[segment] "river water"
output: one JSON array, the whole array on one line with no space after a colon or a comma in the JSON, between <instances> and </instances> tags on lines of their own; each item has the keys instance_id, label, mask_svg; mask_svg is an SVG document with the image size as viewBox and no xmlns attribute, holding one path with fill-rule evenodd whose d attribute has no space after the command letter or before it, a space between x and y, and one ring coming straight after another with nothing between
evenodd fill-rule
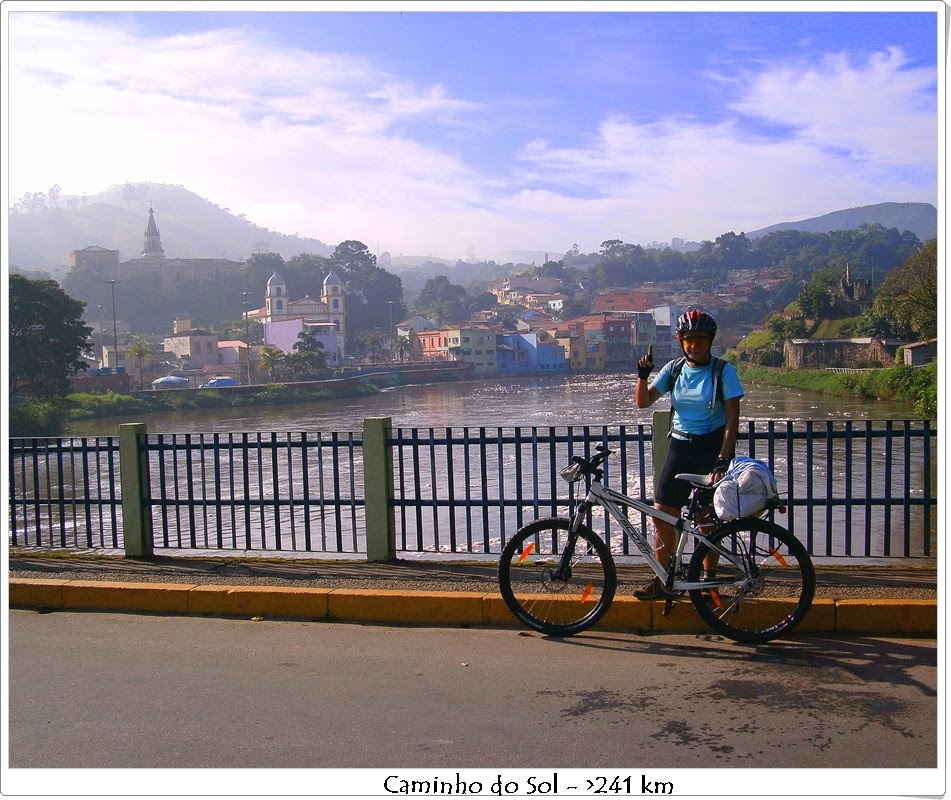
<instances>
[{"instance_id":1,"label":"river water","mask_svg":"<svg viewBox=\"0 0 951 800\"><path fill-rule=\"evenodd\" d=\"M144 421L150 434L249 434L273 432L282 435L306 432L310 437L361 432L365 418L390 417L394 428L413 429L461 429L486 428L490 438L498 428L541 428L575 426L651 425L653 412L670 407L666 398L650 409L637 409L633 401L633 374L580 374L567 376L491 379L394 387L366 397L271 406L149 414L138 417L91 420L72 423L66 434L76 437L115 436L121 422ZM921 441L903 456L900 431L896 440L858 438L850 445L837 438L830 449L820 440L812 453L800 439L790 456L778 446L774 463L782 494L808 498L807 479L819 497L920 497L929 482L934 497L934 481L921 476ZM797 505L788 521L816 543L816 552L861 554L867 532L875 533L871 555L899 555L902 537L911 536L910 554L921 554L931 548L922 546L924 536L935 542L935 521L922 525L920 506L906 523L901 506L890 510L860 500L846 509L840 506L833 510ZM848 420L858 424L857 432L869 421L916 419L912 405L750 385L741 406L741 420L792 420L799 431L811 420L819 432L831 421L840 430ZM426 462L410 469L436 498L453 494L447 468ZM500 468L472 476L478 489L498 495L500 477L525 457L513 451L498 455ZM485 523L486 552L497 552L512 524L504 512ZM346 527L354 551L362 547L361 508L334 524ZM357 448L354 463L343 471L354 484L352 496L362 496L362 456ZM291 475L279 478L275 491L308 494ZM420 526L410 516L400 522L400 536L413 536ZM427 537L447 521L435 518L425 523ZM444 544L428 541L418 547L443 550ZM652 482L652 468L648 461L645 477ZM831 536L827 545L817 540ZM886 422L874 423L879 430Z\"/></svg>"},{"instance_id":2,"label":"river water","mask_svg":"<svg viewBox=\"0 0 951 800\"><path fill-rule=\"evenodd\" d=\"M272 406L157 413L136 417L87 420L71 423L66 432L69 436L96 436L115 435L120 422L145 421L150 433L197 433L271 431L360 431L365 417L390 417L395 428L595 425L650 424L653 411L670 407L665 398L649 409L637 409L633 401L634 379L633 374L600 374L477 380L395 387L367 397ZM912 419L916 417L911 404L833 396L766 386L747 386L741 409L741 418L753 420L823 420Z\"/></svg>"}]
</instances>

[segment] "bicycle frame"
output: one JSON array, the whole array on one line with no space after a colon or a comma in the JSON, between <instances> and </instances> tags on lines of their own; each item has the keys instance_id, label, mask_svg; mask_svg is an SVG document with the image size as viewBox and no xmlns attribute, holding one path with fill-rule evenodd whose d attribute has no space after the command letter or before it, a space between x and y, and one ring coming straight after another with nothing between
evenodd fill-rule
<instances>
[{"instance_id":1,"label":"bicycle frame","mask_svg":"<svg viewBox=\"0 0 951 800\"><path fill-rule=\"evenodd\" d=\"M592 477L585 499L579 502L571 517L571 532L577 532L587 511L595 505L601 505L633 542L659 579L673 592L677 592L728 586L742 586L747 582L749 574L747 559L706 539L707 533L694 526L690 520L682 516L676 517L653 507L644 500L631 497L605 487L599 479ZM683 555L688 538L703 540L706 547L738 567L746 579L735 581L713 581L692 582L684 580L675 580L668 586L670 572L657 558L645 531L632 524L625 512L625 508L632 508L651 518L666 522L674 527L678 535L674 559L671 569L676 577L683 565Z\"/></svg>"}]
</instances>

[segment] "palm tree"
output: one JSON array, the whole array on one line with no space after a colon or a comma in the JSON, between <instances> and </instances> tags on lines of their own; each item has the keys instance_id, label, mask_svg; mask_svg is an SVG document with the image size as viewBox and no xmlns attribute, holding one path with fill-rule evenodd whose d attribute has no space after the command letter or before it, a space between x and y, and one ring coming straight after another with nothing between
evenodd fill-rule
<instances>
[{"instance_id":1,"label":"palm tree","mask_svg":"<svg viewBox=\"0 0 951 800\"><path fill-rule=\"evenodd\" d=\"M139 384L140 388L144 388L144 367L146 362L151 360L152 350L147 340L138 336L132 342L126 353L135 360L138 369L139 377Z\"/></svg>"},{"instance_id":2,"label":"palm tree","mask_svg":"<svg viewBox=\"0 0 951 800\"><path fill-rule=\"evenodd\" d=\"M270 379L274 380L275 374L283 365L285 358L285 354L278 348L271 345L266 345L261 349L258 365L258 367L266 371Z\"/></svg>"},{"instance_id":3,"label":"palm tree","mask_svg":"<svg viewBox=\"0 0 951 800\"><path fill-rule=\"evenodd\" d=\"M403 362L405 357L411 354L411 343L408 337L404 336L398 336L394 341L393 345L395 354L398 356L401 363Z\"/></svg>"}]
</instances>

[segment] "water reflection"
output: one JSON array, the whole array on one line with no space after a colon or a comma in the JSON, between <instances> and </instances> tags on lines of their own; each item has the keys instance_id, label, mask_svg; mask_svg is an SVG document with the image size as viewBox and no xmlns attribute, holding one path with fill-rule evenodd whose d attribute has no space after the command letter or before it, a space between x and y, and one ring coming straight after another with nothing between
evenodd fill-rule
<instances>
[{"instance_id":1,"label":"water reflection","mask_svg":"<svg viewBox=\"0 0 951 800\"><path fill-rule=\"evenodd\" d=\"M367 397L253 408L220 409L150 414L136 417L77 421L68 425L67 434L77 436L114 435L120 422L145 421L153 433L260 431L358 431L367 417L392 417L394 427L469 427L650 424L653 411L669 408L666 398L650 409L637 409L633 401L633 376L626 373L517 378L395 387ZM756 420L897 419L916 417L910 404L841 397L773 387L749 386L742 405L742 418Z\"/></svg>"}]
</instances>

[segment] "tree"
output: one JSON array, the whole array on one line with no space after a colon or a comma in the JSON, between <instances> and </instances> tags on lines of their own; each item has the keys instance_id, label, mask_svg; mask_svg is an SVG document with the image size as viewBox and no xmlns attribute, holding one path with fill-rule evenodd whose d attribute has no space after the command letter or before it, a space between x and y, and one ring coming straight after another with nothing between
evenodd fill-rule
<instances>
[{"instance_id":1,"label":"tree","mask_svg":"<svg viewBox=\"0 0 951 800\"><path fill-rule=\"evenodd\" d=\"M267 372L270 379L274 380L276 376L280 371L285 361L285 355L282 350L271 345L265 345L261 350L259 362L259 367Z\"/></svg>"},{"instance_id":2,"label":"tree","mask_svg":"<svg viewBox=\"0 0 951 800\"><path fill-rule=\"evenodd\" d=\"M451 283L446 275L438 275L427 280L417 299L417 313L422 313L434 319L440 324L459 322L466 320L469 315L468 293L463 286Z\"/></svg>"},{"instance_id":3,"label":"tree","mask_svg":"<svg viewBox=\"0 0 951 800\"><path fill-rule=\"evenodd\" d=\"M831 308L831 298L827 287L816 281L812 281L803 288L799 295L798 300L799 307L804 317L815 320L819 319L827 315Z\"/></svg>"},{"instance_id":4,"label":"tree","mask_svg":"<svg viewBox=\"0 0 951 800\"><path fill-rule=\"evenodd\" d=\"M138 336L132 342L126 353L135 360L139 375L139 384L140 388L144 388L144 367L146 362L151 359L151 348L147 340Z\"/></svg>"},{"instance_id":5,"label":"tree","mask_svg":"<svg viewBox=\"0 0 951 800\"><path fill-rule=\"evenodd\" d=\"M244 263L242 270L244 277L244 285L243 290L249 291L253 298L252 302L259 303L264 294L266 283L275 271L279 272L286 280L284 258L278 253L268 253L258 252L251 255Z\"/></svg>"},{"instance_id":6,"label":"tree","mask_svg":"<svg viewBox=\"0 0 951 800\"><path fill-rule=\"evenodd\" d=\"M557 317L562 321L564 321L590 313L590 304L585 297L581 299L577 298L568 298L564 300L563 305Z\"/></svg>"},{"instance_id":7,"label":"tree","mask_svg":"<svg viewBox=\"0 0 951 800\"><path fill-rule=\"evenodd\" d=\"M403 291L402 282L398 275L390 273L378 266L376 258L362 242L348 239L338 245L328 262L345 282L347 295L348 333L348 349L356 351L361 347L360 341L364 333L377 329L388 329L391 323L403 318L408 311L402 301Z\"/></svg>"},{"instance_id":8,"label":"tree","mask_svg":"<svg viewBox=\"0 0 951 800\"><path fill-rule=\"evenodd\" d=\"M405 336L397 336L393 343L394 354L398 357L401 364L411 353L411 343L409 338Z\"/></svg>"},{"instance_id":9,"label":"tree","mask_svg":"<svg viewBox=\"0 0 951 800\"><path fill-rule=\"evenodd\" d=\"M937 334L937 240L930 240L896 269L889 273L877 291L873 307L875 315L888 318L893 328L907 336L917 336L921 338L934 338Z\"/></svg>"},{"instance_id":10,"label":"tree","mask_svg":"<svg viewBox=\"0 0 951 800\"><path fill-rule=\"evenodd\" d=\"M9 339L10 361L9 367L10 397L20 394L58 398L63 397L70 392L69 377L86 368L80 355L89 348L92 329L83 324L82 315L86 304L69 296L52 280L34 281L13 273L9 281Z\"/></svg>"},{"instance_id":11,"label":"tree","mask_svg":"<svg viewBox=\"0 0 951 800\"><path fill-rule=\"evenodd\" d=\"M316 378L327 370L327 356L322 343L312 331L303 330L298 335L298 340L294 345L293 352L285 358L285 365L289 373L299 378Z\"/></svg>"}]
</instances>

